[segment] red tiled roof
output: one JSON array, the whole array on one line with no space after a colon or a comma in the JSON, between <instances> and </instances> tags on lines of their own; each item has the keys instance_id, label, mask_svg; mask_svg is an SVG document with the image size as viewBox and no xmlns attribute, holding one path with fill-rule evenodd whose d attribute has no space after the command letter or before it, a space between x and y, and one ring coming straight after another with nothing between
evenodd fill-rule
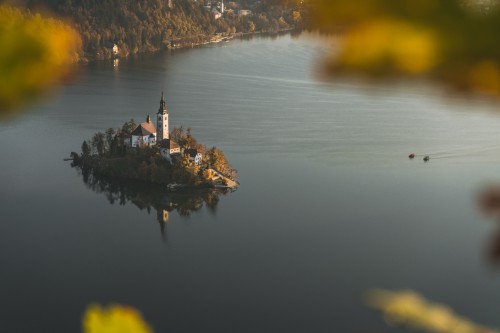
<instances>
[{"instance_id":1,"label":"red tiled roof","mask_svg":"<svg viewBox=\"0 0 500 333\"><path fill-rule=\"evenodd\" d=\"M168 140L170 141L170 147L168 148L172 149L175 149L180 148L179 144L172 140Z\"/></svg>"},{"instance_id":2,"label":"red tiled roof","mask_svg":"<svg viewBox=\"0 0 500 333\"><path fill-rule=\"evenodd\" d=\"M145 136L149 135L154 134L156 133L156 129L152 122L142 122L131 134L131 135L138 136Z\"/></svg>"}]
</instances>

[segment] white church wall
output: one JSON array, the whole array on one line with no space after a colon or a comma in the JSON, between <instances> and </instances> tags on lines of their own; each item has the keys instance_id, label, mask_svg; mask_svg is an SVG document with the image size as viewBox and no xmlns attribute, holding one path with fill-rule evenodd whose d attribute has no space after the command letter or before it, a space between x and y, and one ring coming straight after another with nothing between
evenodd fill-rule
<instances>
[{"instance_id":1,"label":"white church wall","mask_svg":"<svg viewBox=\"0 0 500 333\"><path fill-rule=\"evenodd\" d=\"M131 141L132 148L133 147L137 147L144 144L149 145L151 145L155 143L156 142L155 138L149 138L149 135L145 136L137 136L133 135Z\"/></svg>"}]
</instances>

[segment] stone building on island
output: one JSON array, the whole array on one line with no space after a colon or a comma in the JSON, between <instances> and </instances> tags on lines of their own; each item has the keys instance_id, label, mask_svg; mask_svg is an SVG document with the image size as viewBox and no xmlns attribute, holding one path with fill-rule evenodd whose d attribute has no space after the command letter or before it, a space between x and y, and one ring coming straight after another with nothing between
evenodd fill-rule
<instances>
[{"instance_id":1,"label":"stone building on island","mask_svg":"<svg viewBox=\"0 0 500 333\"><path fill-rule=\"evenodd\" d=\"M157 115L156 126L153 124L149 115L147 117L146 122L141 123L131 134L130 141L130 147L139 148L146 146L152 146L157 145L160 149L161 156L167 160L171 160L172 156L179 155L182 153L181 148L178 143L170 139L169 126L169 114L167 110L163 92L162 93L159 109Z\"/></svg>"},{"instance_id":2,"label":"stone building on island","mask_svg":"<svg viewBox=\"0 0 500 333\"><path fill-rule=\"evenodd\" d=\"M141 123L131 134L131 141L130 146L135 147L152 146L156 144L157 129L151 121L150 117L148 114L146 122Z\"/></svg>"}]
</instances>

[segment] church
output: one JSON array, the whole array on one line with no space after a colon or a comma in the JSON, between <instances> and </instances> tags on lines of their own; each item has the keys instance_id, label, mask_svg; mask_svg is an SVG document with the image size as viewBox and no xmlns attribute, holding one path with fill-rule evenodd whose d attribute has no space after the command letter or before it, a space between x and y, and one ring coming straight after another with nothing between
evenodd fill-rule
<instances>
[{"instance_id":1,"label":"church","mask_svg":"<svg viewBox=\"0 0 500 333\"><path fill-rule=\"evenodd\" d=\"M169 128L169 114L167 110L163 92L162 93L160 107L157 113L156 126L153 123L150 116L148 114L146 121L142 123L131 133L130 142L130 146L135 148L139 147L148 146L159 145L160 147L161 156L166 159L170 159L172 155L181 154L181 150L179 144L170 139Z\"/></svg>"}]
</instances>

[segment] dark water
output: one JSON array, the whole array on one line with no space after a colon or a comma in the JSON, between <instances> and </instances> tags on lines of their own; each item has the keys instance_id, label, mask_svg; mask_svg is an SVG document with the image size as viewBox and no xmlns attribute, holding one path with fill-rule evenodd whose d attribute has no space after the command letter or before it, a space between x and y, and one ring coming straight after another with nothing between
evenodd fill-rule
<instances>
[{"instance_id":1,"label":"dark water","mask_svg":"<svg viewBox=\"0 0 500 333\"><path fill-rule=\"evenodd\" d=\"M314 61L326 52L319 40L287 36L261 38L166 54L148 55L120 62L118 69L106 62L83 66L78 81L63 88L54 99L33 108L32 114L0 126L0 221L0 332L79 332L81 315L89 303L124 303L138 308L158 332L393 332L380 317L364 307L360 299L369 288L413 289L484 325L500 326L500 273L487 253L499 230L478 215L472 198L481 184L500 179L500 110L483 102L444 98L432 88L363 86L347 82L324 84L314 80ZM150 203L164 200L159 192L143 190L121 203L110 204L108 192L89 188L64 159L95 131L119 125L131 117L141 119L157 110L161 89L165 89L172 125L190 126L199 141L220 147L239 171L241 186L237 192L221 196L215 205L198 204L190 216L171 210L162 236L156 210ZM432 155L430 163L405 158L411 152Z\"/></svg>"}]
</instances>

